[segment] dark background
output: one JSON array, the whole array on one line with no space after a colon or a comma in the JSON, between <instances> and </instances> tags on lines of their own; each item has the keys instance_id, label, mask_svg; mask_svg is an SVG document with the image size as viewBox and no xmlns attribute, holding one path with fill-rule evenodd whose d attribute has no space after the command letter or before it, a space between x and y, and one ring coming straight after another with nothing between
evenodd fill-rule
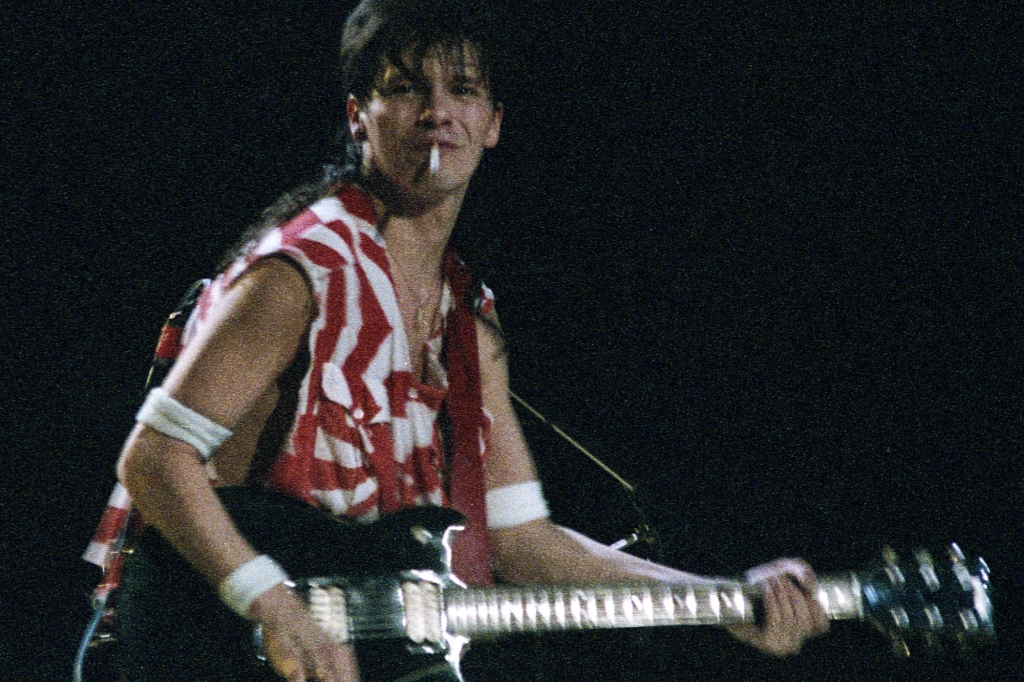
<instances>
[{"instance_id":1,"label":"dark background","mask_svg":"<svg viewBox=\"0 0 1024 682\"><path fill-rule=\"evenodd\" d=\"M638 486L645 511L662 536L665 561L693 571L729 575L779 555L803 555L823 573L861 567L884 545L940 547L952 540L987 559L994 572L1000 643L971 666L944 659L891 660L880 635L844 622L794 660L770 661L711 629L572 635L491 648L471 662L493 680L500 671L516 679L709 680L1020 679L1022 558L1024 234L1021 225L1024 12L1019 3L565 1L504 3L519 72L508 97L502 143L486 160L466 205L457 240L465 257L495 290L509 342L514 389ZM158 328L190 281L210 273L237 235L281 192L317 174L342 113L333 72L338 31L351 3L256 1L207 4L143 2L15 3L3 22L3 250L3 473L4 625L0 666L11 679L66 680L97 572L79 560L114 480L113 464L136 409ZM558 438L523 416L556 519L611 543L638 523L621 488Z\"/></svg>"}]
</instances>

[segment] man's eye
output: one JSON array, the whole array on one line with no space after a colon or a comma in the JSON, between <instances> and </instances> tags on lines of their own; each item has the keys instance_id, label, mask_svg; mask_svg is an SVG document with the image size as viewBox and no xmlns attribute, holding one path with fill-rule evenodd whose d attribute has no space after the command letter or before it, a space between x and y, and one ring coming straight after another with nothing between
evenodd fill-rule
<instances>
[{"instance_id":1,"label":"man's eye","mask_svg":"<svg viewBox=\"0 0 1024 682\"><path fill-rule=\"evenodd\" d=\"M386 97L391 96L409 94L412 90L411 84L404 82L398 82L396 83L392 83L382 86L379 91L381 95Z\"/></svg>"},{"instance_id":2,"label":"man's eye","mask_svg":"<svg viewBox=\"0 0 1024 682\"><path fill-rule=\"evenodd\" d=\"M452 89L453 94L460 96L479 96L481 91L478 87L461 84L459 85L455 85Z\"/></svg>"}]
</instances>

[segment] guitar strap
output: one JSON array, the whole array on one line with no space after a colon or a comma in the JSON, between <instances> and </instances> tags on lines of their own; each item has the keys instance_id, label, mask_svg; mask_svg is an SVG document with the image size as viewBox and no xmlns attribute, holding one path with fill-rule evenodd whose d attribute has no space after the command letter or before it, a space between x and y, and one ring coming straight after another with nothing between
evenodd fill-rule
<instances>
[{"instance_id":1,"label":"guitar strap","mask_svg":"<svg viewBox=\"0 0 1024 682\"><path fill-rule=\"evenodd\" d=\"M128 494L121 484L117 483L109 499L96 531L83 558L103 569L103 576L93 595L95 601L105 601L107 597L119 584L125 551L130 548L133 536L143 525L141 514L133 510ZM192 285L163 325L144 388L143 397L153 387L160 385L170 370L182 349L181 341L184 328L200 296L210 281L202 278Z\"/></svg>"},{"instance_id":2,"label":"guitar strap","mask_svg":"<svg viewBox=\"0 0 1024 682\"><path fill-rule=\"evenodd\" d=\"M490 547L487 535L487 526L482 435L485 430L477 338L477 319L473 309L477 307L479 283L474 280L466 266L449 250L445 254L444 271L452 290L455 303L448 315L444 339L449 388L446 399L451 437L449 496L453 507L466 517L466 528L456 536L453 546L453 572L461 579L471 585L493 585Z\"/></svg>"},{"instance_id":3,"label":"guitar strap","mask_svg":"<svg viewBox=\"0 0 1024 682\"><path fill-rule=\"evenodd\" d=\"M86 657L98 630L112 627L114 612L107 607L108 600L120 584L125 557L144 526L141 514L133 510L127 490L118 482L115 486L83 558L103 570L102 578L92 594L93 615L84 632L75 657L73 669L73 682L82 682ZM162 382L182 350L181 341L184 328L200 296L211 280L201 279L193 284L163 325L142 395ZM96 641L113 641L101 638Z\"/></svg>"}]
</instances>

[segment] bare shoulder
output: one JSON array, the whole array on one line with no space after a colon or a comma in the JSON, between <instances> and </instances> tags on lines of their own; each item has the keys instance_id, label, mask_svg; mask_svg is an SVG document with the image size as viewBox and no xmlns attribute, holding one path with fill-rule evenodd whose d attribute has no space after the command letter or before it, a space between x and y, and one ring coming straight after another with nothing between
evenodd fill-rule
<instances>
[{"instance_id":1,"label":"bare shoulder","mask_svg":"<svg viewBox=\"0 0 1024 682\"><path fill-rule=\"evenodd\" d=\"M164 388L183 403L223 424L234 424L256 403L293 359L309 328L315 309L315 300L299 268L284 258L270 257L259 260L230 287L210 309L207 318L176 363L164 383Z\"/></svg>"},{"instance_id":2,"label":"bare shoulder","mask_svg":"<svg viewBox=\"0 0 1024 682\"><path fill-rule=\"evenodd\" d=\"M273 256L258 260L233 283L209 311L207 322L196 341L201 348L212 336L228 337L239 343L253 343L253 350L268 350L279 339L287 344L306 331L315 310L315 299L305 277L296 264L284 257Z\"/></svg>"},{"instance_id":3,"label":"bare shoulder","mask_svg":"<svg viewBox=\"0 0 1024 682\"><path fill-rule=\"evenodd\" d=\"M270 256L257 261L231 285L229 291L238 291L238 295L229 297L235 304L268 308L280 307L288 312L311 311L314 306L314 299L308 282L297 264L283 256Z\"/></svg>"}]
</instances>

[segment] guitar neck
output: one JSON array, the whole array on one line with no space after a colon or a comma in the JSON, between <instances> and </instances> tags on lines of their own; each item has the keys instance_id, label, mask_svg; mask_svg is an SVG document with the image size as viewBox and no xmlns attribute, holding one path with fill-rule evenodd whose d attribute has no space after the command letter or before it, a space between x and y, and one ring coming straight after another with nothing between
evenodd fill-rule
<instances>
[{"instance_id":1,"label":"guitar neck","mask_svg":"<svg viewBox=\"0 0 1024 682\"><path fill-rule=\"evenodd\" d=\"M476 637L506 633L605 628L647 627L677 625L723 625L755 622L760 591L754 587L732 582L670 585L619 585L603 587L553 586L478 588L445 592L445 612L450 632L469 637ZM817 598L829 619L861 618L863 614L859 583L854 573L845 575L819 577Z\"/></svg>"}]
</instances>

